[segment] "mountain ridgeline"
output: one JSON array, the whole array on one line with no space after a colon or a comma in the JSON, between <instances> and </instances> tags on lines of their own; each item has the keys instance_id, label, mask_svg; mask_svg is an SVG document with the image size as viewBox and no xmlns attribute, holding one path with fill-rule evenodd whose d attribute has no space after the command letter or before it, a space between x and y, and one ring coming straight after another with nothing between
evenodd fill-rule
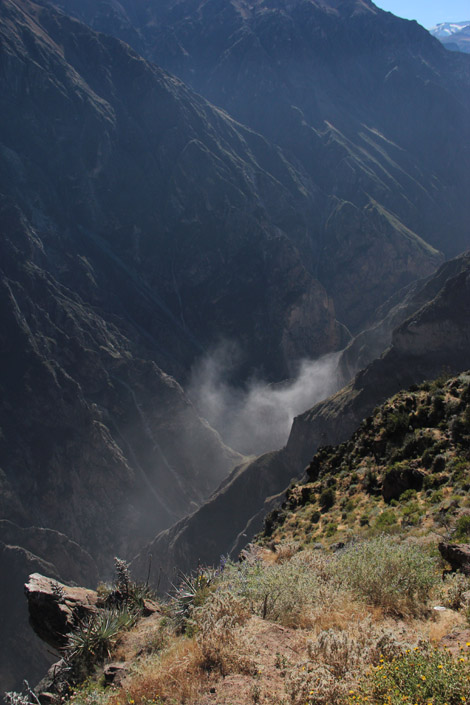
<instances>
[{"instance_id":1,"label":"mountain ridgeline","mask_svg":"<svg viewBox=\"0 0 470 705\"><path fill-rule=\"evenodd\" d=\"M170 581L173 572L239 549L262 526L266 498L278 494L301 470L319 444L340 442L385 397L448 366L453 371L469 368L468 255L441 264L470 246L470 57L447 51L422 28L377 9L369 0L209 0L4 0L0 5L0 564L2 595L1 620L15 644L0 646L0 689L13 689L23 677L38 679L51 657L37 644L26 650L27 614L17 597L30 570L91 586L99 573L105 578L115 554L135 559L136 569L148 573L150 551L152 578ZM286 447L254 459L229 446L199 413L185 390L200 359L227 340L240 351L235 386L260 378L271 384L288 379L299 362L341 351L336 387L349 386L296 419Z\"/></svg>"},{"instance_id":2,"label":"mountain ridgeline","mask_svg":"<svg viewBox=\"0 0 470 705\"><path fill-rule=\"evenodd\" d=\"M425 249L422 241L452 257L468 246L469 139L470 63L468 57L449 53L417 23L402 20L375 7L369 0L324 1L298 0L287 3L274 0L186 0L182 2L153 0L140 4L128 1L84 3L73 0L59 0L58 4L100 30L131 40L126 27L136 28L135 45L152 60L180 77L198 92L280 146L306 170L315 192L314 235L303 255L333 297L340 320L356 333L373 313L375 306L390 296L398 283L405 284L407 269L433 252ZM403 267L403 254L412 259Z\"/></svg>"}]
</instances>

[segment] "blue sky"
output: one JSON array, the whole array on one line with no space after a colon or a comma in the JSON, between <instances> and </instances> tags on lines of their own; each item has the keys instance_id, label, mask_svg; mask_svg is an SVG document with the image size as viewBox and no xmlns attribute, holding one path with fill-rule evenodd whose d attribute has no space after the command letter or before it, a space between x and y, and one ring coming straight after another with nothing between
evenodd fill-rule
<instances>
[{"instance_id":1,"label":"blue sky","mask_svg":"<svg viewBox=\"0 0 470 705\"><path fill-rule=\"evenodd\" d=\"M415 19L424 27L429 28L440 22L459 21L463 21L470 20L470 0L373 0L378 7L391 12L396 15L408 19Z\"/></svg>"}]
</instances>

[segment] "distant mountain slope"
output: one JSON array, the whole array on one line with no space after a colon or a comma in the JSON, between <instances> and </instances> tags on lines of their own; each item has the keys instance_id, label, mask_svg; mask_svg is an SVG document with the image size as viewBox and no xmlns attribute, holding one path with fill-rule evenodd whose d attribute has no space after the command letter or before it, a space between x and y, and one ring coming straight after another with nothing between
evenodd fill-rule
<instances>
[{"instance_id":1,"label":"distant mountain slope","mask_svg":"<svg viewBox=\"0 0 470 705\"><path fill-rule=\"evenodd\" d=\"M0 189L12 197L43 231L50 221L63 232L54 242L78 243L82 253L94 262L101 261L116 293L104 302L115 314L136 320L165 370L182 375L202 349L224 336L237 339L253 367L265 365L267 373L279 378L287 373L287 360L295 356L317 355L340 346L342 338L329 297L300 259L308 245L316 199L306 177L257 134L242 127L116 40L92 33L88 28L39 4L9 0L2 4L1 42L3 51L1 94L3 156ZM415 259L406 276L411 277L414 267L429 269L436 257L418 246ZM96 303L101 306L106 295L99 286ZM78 275L70 266L63 280Z\"/></svg>"},{"instance_id":2,"label":"distant mountain slope","mask_svg":"<svg viewBox=\"0 0 470 705\"><path fill-rule=\"evenodd\" d=\"M470 53L470 21L465 22L445 23L438 24L429 30L432 35L441 41L442 44L449 50Z\"/></svg>"},{"instance_id":3,"label":"distant mountain slope","mask_svg":"<svg viewBox=\"0 0 470 705\"><path fill-rule=\"evenodd\" d=\"M466 254L447 264L417 292L418 309L394 330L391 345L387 351L363 370L344 389L295 418L287 446L282 450L264 455L235 469L231 475L200 509L160 534L135 561L135 567L143 573L150 553L160 569L167 570L169 580L175 567L184 570L195 568L199 560L202 564L216 563L220 555L229 553L236 554L261 528L265 513L273 506L269 499L285 489L292 478L301 477L304 468L320 445L334 445L346 440L364 418L370 415L375 406L400 390L427 379L440 375L443 369L456 373L470 367L470 255Z\"/></svg>"},{"instance_id":4,"label":"distant mountain slope","mask_svg":"<svg viewBox=\"0 0 470 705\"><path fill-rule=\"evenodd\" d=\"M374 312L370 302L380 303L393 293L399 271L398 257L405 239L410 243L418 236L450 257L469 247L470 137L470 60L450 54L420 26L382 11L367 1L320 2L301 0L286 4L271 0L151 1L144 3L116 2L82 3L75 0L55 0L58 4L101 30L131 40L130 27L134 29L135 46L235 117L268 137L301 162L321 196L314 214L315 231L305 258L334 299L339 318L355 332L360 329Z\"/></svg>"}]
</instances>

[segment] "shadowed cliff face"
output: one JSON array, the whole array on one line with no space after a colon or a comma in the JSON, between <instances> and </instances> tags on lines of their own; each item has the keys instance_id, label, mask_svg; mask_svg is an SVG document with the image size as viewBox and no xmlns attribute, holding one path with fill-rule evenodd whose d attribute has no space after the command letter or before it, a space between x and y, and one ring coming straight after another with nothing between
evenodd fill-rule
<instances>
[{"instance_id":1,"label":"shadowed cliff face","mask_svg":"<svg viewBox=\"0 0 470 705\"><path fill-rule=\"evenodd\" d=\"M0 464L5 490L2 494L3 517L24 524L45 525L62 531L101 558L114 550L128 553L153 525L165 526L199 502L222 479L239 456L222 445L220 437L199 418L178 384L151 362L139 357L138 350L116 324L106 320L41 266L46 262L42 243L15 208L3 204L0 215L4 235L1 244L1 354L2 358L0 428Z\"/></svg>"},{"instance_id":2,"label":"shadowed cliff face","mask_svg":"<svg viewBox=\"0 0 470 705\"><path fill-rule=\"evenodd\" d=\"M0 686L2 693L21 686L23 678L31 678L31 685L43 676L54 657L43 642L33 633L28 618L28 607L23 597L25 580L32 571L41 570L54 579L60 578L80 584L95 586L99 575L96 565L90 555L77 544L59 532L48 529L34 527L22 528L7 520L0 520L0 590L2 597L2 609L1 614L2 632L5 636L0 645Z\"/></svg>"},{"instance_id":3,"label":"shadowed cliff face","mask_svg":"<svg viewBox=\"0 0 470 705\"><path fill-rule=\"evenodd\" d=\"M160 534L135 561L136 570L143 571L149 552L158 565L166 568L170 577L175 565L181 570L193 570L198 563L217 564L220 555L235 555L261 529L264 516L271 506L271 499L284 490L293 478L299 478L319 446L337 444L347 439L373 408L395 393L415 383L440 375L444 369L456 373L470 366L470 259L468 254L447 263L415 292L415 312L394 329L389 349L359 373L348 385L331 397L295 418L287 445L282 450L267 454L239 466L200 509ZM413 304L408 300L408 313Z\"/></svg>"},{"instance_id":4,"label":"shadowed cliff face","mask_svg":"<svg viewBox=\"0 0 470 705\"><path fill-rule=\"evenodd\" d=\"M50 658L36 643L26 651L23 645L28 635L27 614L20 597L27 574L38 567L49 575L92 585L109 571L113 555L131 556L147 537L197 507L241 457L223 444L217 433L201 420L177 383L161 371L154 362L140 357L139 336L130 323L107 318L52 276L44 242L16 208L0 198L0 315L2 323L0 334L0 532L2 588L2 623L12 639L1 659L0 688L16 688L26 676L33 682L41 677ZM83 263L75 251L67 253L78 269ZM82 273L97 276L97 271L87 262Z\"/></svg>"},{"instance_id":5,"label":"shadowed cliff face","mask_svg":"<svg viewBox=\"0 0 470 705\"><path fill-rule=\"evenodd\" d=\"M333 298L338 318L356 333L373 315L375 307L412 279L431 273L424 261L437 263L436 254L419 239L452 256L469 246L468 222L469 154L464 146L470 142L469 113L470 60L451 56L422 27L379 10L372 3L349 0L340 3L299 0L290 3L255 0L240 3L227 0L134 3L129 1L84 3L73 0L55 0L57 4L97 28L131 42L155 62L174 73L207 98L284 149L302 165L314 186L317 201L307 248L303 247L304 261Z\"/></svg>"},{"instance_id":6,"label":"shadowed cliff face","mask_svg":"<svg viewBox=\"0 0 470 705\"><path fill-rule=\"evenodd\" d=\"M413 260L416 256L416 235L451 256L468 247L469 152L465 147L470 141L469 101L470 63L466 57L452 56L418 24L399 19L367 2L319 2L304 0L288 3L226 0L170 2L112 3L104 0L92 6L71 0L58 0L58 4L99 29L128 39L133 28L135 46L214 102L297 157L316 186L321 205L314 214L317 230L310 253L315 271L333 297L340 319L356 332L371 315L376 304L386 300L400 284L410 282L403 257L405 249Z\"/></svg>"},{"instance_id":7,"label":"shadowed cliff face","mask_svg":"<svg viewBox=\"0 0 470 705\"><path fill-rule=\"evenodd\" d=\"M67 250L73 246L95 267L98 263L107 278L106 288L87 279L72 282L87 298L136 323L149 338L157 360L167 371L183 375L194 358L208 345L224 336L239 341L251 367L264 368L268 377L283 377L290 357L315 356L339 347L342 341L331 300L303 263L301 253L312 235L315 198L306 174L295 169L276 149L193 94L180 83L149 64L115 39L97 35L70 18L25 1L2 3L2 77L0 100L2 112L2 162L0 188L15 200L40 230L60 229L60 237L49 237L48 254L61 258L61 280L70 284L79 273L67 263Z\"/></svg>"}]
</instances>

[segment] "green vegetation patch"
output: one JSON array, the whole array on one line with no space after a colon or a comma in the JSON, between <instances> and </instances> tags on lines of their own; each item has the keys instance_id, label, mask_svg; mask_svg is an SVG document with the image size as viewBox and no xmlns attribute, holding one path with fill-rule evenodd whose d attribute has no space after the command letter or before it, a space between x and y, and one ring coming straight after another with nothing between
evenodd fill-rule
<instances>
[{"instance_id":1,"label":"green vegetation patch","mask_svg":"<svg viewBox=\"0 0 470 705\"><path fill-rule=\"evenodd\" d=\"M467 653L463 651L459 657L455 658L447 651L426 646L417 647L390 661L381 658L379 665L373 668L361 682L358 690L349 692L349 705L364 703L371 705L467 705L470 700L470 665Z\"/></svg>"}]
</instances>

